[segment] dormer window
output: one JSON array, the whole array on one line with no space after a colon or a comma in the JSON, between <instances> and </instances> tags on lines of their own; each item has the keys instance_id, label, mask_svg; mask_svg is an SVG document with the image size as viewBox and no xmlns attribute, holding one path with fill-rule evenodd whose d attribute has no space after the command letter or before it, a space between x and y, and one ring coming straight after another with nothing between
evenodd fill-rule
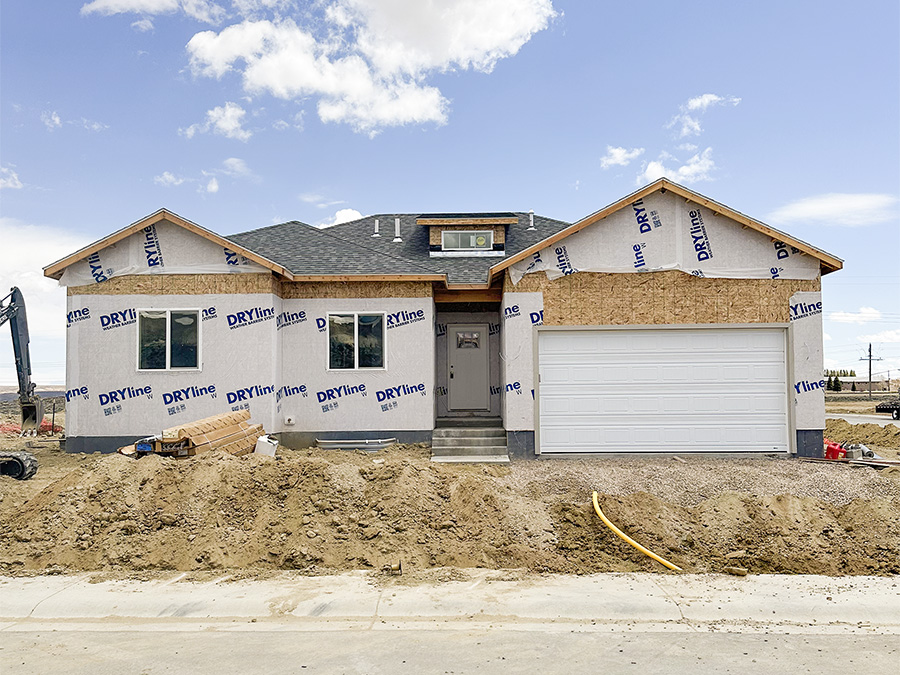
<instances>
[{"instance_id":1,"label":"dormer window","mask_svg":"<svg viewBox=\"0 0 900 675\"><path fill-rule=\"evenodd\" d=\"M442 251L489 251L493 250L493 230L478 231L462 230L442 230Z\"/></svg>"}]
</instances>

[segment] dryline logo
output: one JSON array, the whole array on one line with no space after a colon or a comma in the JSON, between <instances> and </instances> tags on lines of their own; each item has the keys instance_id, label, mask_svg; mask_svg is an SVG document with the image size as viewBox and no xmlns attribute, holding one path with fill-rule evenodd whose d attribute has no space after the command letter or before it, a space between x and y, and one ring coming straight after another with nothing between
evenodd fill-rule
<instances>
[{"instance_id":1,"label":"dryline logo","mask_svg":"<svg viewBox=\"0 0 900 675\"><path fill-rule=\"evenodd\" d=\"M237 253L226 247L223 248L226 264L235 266L240 265L246 265L250 262L247 258Z\"/></svg>"},{"instance_id":2,"label":"dryline logo","mask_svg":"<svg viewBox=\"0 0 900 675\"><path fill-rule=\"evenodd\" d=\"M276 403L280 403L285 398L298 395L304 398L308 397L308 391L306 385L301 384L296 386L283 386L278 389L276 393Z\"/></svg>"},{"instance_id":3,"label":"dryline logo","mask_svg":"<svg viewBox=\"0 0 900 675\"><path fill-rule=\"evenodd\" d=\"M90 319L90 308L83 308L81 309L73 310L67 313L67 328L73 324L82 321Z\"/></svg>"},{"instance_id":4,"label":"dryline logo","mask_svg":"<svg viewBox=\"0 0 900 675\"><path fill-rule=\"evenodd\" d=\"M436 333L436 337L445 337L447 333L447 323L436 323L435 326Z\"/></svg>"},{"instance_id":5,"label":"dryline logo","mask_svg":"<svg viewBox=\"0 0 900 675\"><path fill-rule=\"evenodd\" d=\"M826 383L824 379L817 381L812 381L802 380L793 385L797 394L807 393L818 390L825 390Z\"/></svg>"},{"instance_id":6,"label":"dryline logo","mask_svg":"<svg viewBox=\"0 0 900 675\"><path fill-rule=\"evenodd\" d=\"M307 319L307 315L305 311L298 311L294 312L284 311L276 316L276 330L280 330L285 327L305 322Z\"/></svg>"},{"instance_id":7,"label":"dryline logo","mask_svg":"<svg viewBox=\"0 0 900 675\"><path fill-rule=\"evenodd\" d=\"M213 320L218 318L217 311L215 307L210 307L202 310L201 315L201 321Z\"/></svg>"},{"instance_id":8,"label":"dryline logo","mask_svg":"<svg viewBox=\"0 0 900 675\"><path fill-rule=\"evenodd\" d=\"M89 266L91 274L97 284L108 279L107 273L111 272L111 270L107 270L105 274L99 255L98 251L87 258L86 260Z\"/></svg>"},{"instance_id":9,"label":"dryline logo","mask_svg":"<svg viewBox=\"0 0 900 675\"><path fill-rule=\"evenodd\" d=\"M642 250L646 247L646 243L641 243L632 245L632 249L635 259L633 263L634 268L644 272L641 268L646 269L646 261Z\"/></svg>"},{"instance_id":10,"label":"dryline logo","mask_svg":"<svg viewBox=\"0 0 900 675\"><path fill-rule=\"evenodd\" d=\"M416 384L402 384L395 387L388 387L382 390L376 391L376 401L381 402L393 399L397 399L411 394L418 393L423 396L427 396L424 382Z\"/></svg>"},{"instance_id":11,"label":"dryline logo","mask_svg":"<svg viewBox=\"0 0 900 675\"><path fill-rule=\"evenodd\" d=\"M504 308L504 314L503 316L504 320L520 316L521 312L519 306L516 304Z\"/></svg>"},{"instance_id":12,"label":"dryline logo","mask_svg":"<svg viewBox=\"0 0 900 675\"><path fill-rule=\"evenodd\" d=\"M713 256L710 245L709 239L701 213L697 210L693 210L689 212L691 220L690 234L697 259L700 262L711 259Z\"/></svg>"},{"instance_id":13,"label":"dryline logo","mask_svg":"<svg viewBox=\"0 0 900 675\"><path fill-rule=\"evenodd\" d=\"M327 323L325 318L320 317L316 319L316 325L319 333L326 332Z\"/></svg>"},{"instance_id":14,"label":"dryline logo","mask_svg":"<svg viewBox=\"0 0 900 675\"><path fill-rule=\"evenodd\" d=\"M230 330L241 328L270 320L274 317L275 313L274 307L266 308L260 307L256 307L248 310L240 311L233 314L228 314L226 318Z\"/></svg>"},{"instance_id":15,"label":"dryline logo","mask_svg":"<svg viewBox=\"0 0 900 675\"><path fill-rule=\"evenodd\" d=\"M162 254L159 240L155 224L151 224L143 229L144 235L143 247L147 265L151 268L164 266Z\"/></svg>"},{"instance_id":16,"label":"dryline logo","mask_svg":"<svg viewBox=\"0 0 900 675\"><path fill-rule=\"evenodd\" d=\"M822 313L822 302L819 301L815 303L808 303L800 302L790 305L790 320L793 321L805 318Z\"/></svg>"},{"instance_id":17,"label":"dryline logo","mask_svg":"<svg viewBox=\"0 0 900 675\"><path fill-rule=\"evenodd\" d=\"M120 389L113 389L108 392L99 394L98 399L100 406L104 406L114 403L119 403L145 395L147 399L152 399L152 387L148 385L143 387L132 387L128 386Z\"/></svg>"},{"instance_id":18,"label":"dryline logo","mask_svg":"<svg viewBox=\"0 0 900 675\"><path fill-rule=\"evenodd\" d=\"M555 249L555 253L557 258L556 267L565 275L572 274L579 271L573 267L570 261L566 246L560 246Z\"/></svg>"},{"instance_id":19,"label":"dryline logo","mask_svg":"<svg viewBox=\"0 0 900 675\"><path fill-rule=\"evenodd\" d=\"M182 389L177 389L170 392L166 392L162 394L163 404L168 405L174 403L186 401L204 396L208 396L213 399L217 397L215 385L210 384L206 386L192 386Z\"/></svg>"},{"instance_id":20,"label":"dryline logo","mask_svg":"<svg viewBox=\"0 0 900 675\"><path fill-rule=\"evenodd\" d=\"M652 227L642 200L641 198L632 204L635 218L641 234L647 233L651 231Z\"/></svg>"},{"instance_id":21,"label":"dryline logo","mask_svg":"<svg viewBox=\"0 0 900 675\"><path fill-rule=\"evenodd\" d=\"M132 308L120 311L116 311L103 315L99 317L101 328L105 331L112 329L134 324L137 318L136 311Z\"/></svg>"},{"instance_id":22,"label":"dryline logo","mask_svg":"<svg viewBox=\"0 0 900 675\"><path fill-rule=\"evenodd\" d=\"M85 400L89 399L89 394L87 386L83 386L67 390L65 393L65 397L67 403L79 397L85 399Z\"/></svg>"},{"instance_id":23,"label":"dryline logo","mask_svg":"<svg viewBox=\"0 0 900 675\"><path fill-rule=\"evenodd\" d=\"M330 400L336 400L358 394L364 397L367 396L366 387L364 383L356 385L344 385L334 388L330 388L316 392L316 396L319 403L323 403Z\"/></svg>"},{"instance_id":24,"label":"dryline logo","mask_svg":"<svg viewBox=\"0 0 900 675\"><path fill-rule=\"evenodd\" d=\"M789 247L785 243L777 241L773 243L776 254L776 258L780 260L788 258L793 255L800 253L799 249L793 247Z\"/></svg>"},{"instance_id":25,"label":"dryline logo","mask_svg":"<svg viewBox=\"0 0 900 675\"><path fill-rule=\"evenodd\" d=\"M489 327L489 336L498 335L500 334L500 329L501 327L499 323L495 324L490 322Z\"/></svg>"},{"instance_id":26,"label":"dryline logo","mask_svg":"<svg viewBox=\"0 0 900 675\"><path fill-rule=\"evenodd\" d=\"M529 315L532 325L543 325L544 315L544 310L540 310L539 312L531 312Z\"/></svg>"},{"instance_id":27,"label":"dryline logo","mask_svg":"<svg viewBox=\"0 0 900 675\"><path fill-rule=\"evenodd\" d=\"M524 272L527 273L543 262L541 255L542 251L538 251L532 255L531 261Z\"/></svg>"},{"instance_id":28,"label":"dryline logo","mask_svg":"<svg viewBox=\"0 0 900 675\"><path fill-rule=\"evenodd\" d=\"M246 388L240 388L226 393L226 399L228 404L233 404L242 401L249 401L255 398L274 393L274 385L254 385Z\"/></svg>"},{"instance_id":29,"label":"dryline logo","mask_svg":"<svg viewBox=\"0 0 900 675\"><path fill-rule=\"evenodd\" d=\"M402 311L395 313L387 313L387 329L390 329L407 325L425 320L425 313L424 309L418 309L420 310L410 312L408 311Z\"/></svg>"}]
</instances>

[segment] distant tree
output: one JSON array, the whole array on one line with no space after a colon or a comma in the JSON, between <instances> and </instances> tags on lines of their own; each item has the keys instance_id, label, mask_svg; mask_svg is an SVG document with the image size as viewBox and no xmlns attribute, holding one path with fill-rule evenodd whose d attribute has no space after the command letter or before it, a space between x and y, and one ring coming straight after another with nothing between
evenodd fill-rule
<instances>
[{"instance_id":1,"label":"distant tree","mask_svg":"<svg viewBox=\"0 0 900 675\"><path fill-rule=\"evenodd\" d=\"M829 375L826 386L826 390L828 391L832 391L833 389L833 380L831 375Z\"/></svg>"},{"instance_id":2,"label":"distant tree","mask_svg":"<svg viewBox=\"0 0 900 675\"><path fill-rule=\"evenodd\" d=\"M838 376L835 376L833 383L833 391L839 392L842 391L842 384Z\"/></svg>"},{"instance_id":3,"label":"distant tree","mask_svg":"<svg viewBox=\"0 0 900 675\"><path fill-rule=\"evenodd\" d=\"M855 377L856 377L856 373L855 370L851 370L850 372L850 376Z\"/></svg>"},{"instance_id":4,"label":"distant tree","mask_svg":"<svg viewBox=\"0 0 900 675\"><path fill-rule=\"evenodd\" d=\"M851 391L855 392L856 390L857 392L856 384L854 381L851 386Z\"/></svg>"}]
</instances>

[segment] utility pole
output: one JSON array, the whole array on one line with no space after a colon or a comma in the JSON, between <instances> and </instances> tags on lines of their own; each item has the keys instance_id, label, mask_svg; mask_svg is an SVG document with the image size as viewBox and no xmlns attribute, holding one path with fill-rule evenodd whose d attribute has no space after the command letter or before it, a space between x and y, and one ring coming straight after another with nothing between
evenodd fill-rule
<instances>
[{"instance_id":1,"label":"utility pole","mask_svg":"<svg viewBox=\"0 0 900 675\"><path fill-rule=\"evenodd\" d=\"M869 343L868 353L868 357L863 357L858 360L864 361L868 360L868 397L871 401L872 397L872 361L874 360L878 361L883 360L879 357L873 359L872 354L872 345L873 344Z\"/></svg>"}]
</instances>

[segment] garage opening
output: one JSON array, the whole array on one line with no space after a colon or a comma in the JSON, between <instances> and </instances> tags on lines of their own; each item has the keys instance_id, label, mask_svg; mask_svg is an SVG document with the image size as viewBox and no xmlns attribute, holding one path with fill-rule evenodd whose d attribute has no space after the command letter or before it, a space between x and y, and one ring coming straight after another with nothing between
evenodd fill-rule
<instances>
[{"instance_id":1,"label":"garage opening","mask_svg":"<svg viewBox=\"0 0 900 675\"><path fill-rule=\"evenodd\" d=\"M761 327L704 327L592 328L579 329L547 327L538 330L537 452L542 453L675 452L790 452L785 326L767 324Z\"/></svg>"}]
</instances>

